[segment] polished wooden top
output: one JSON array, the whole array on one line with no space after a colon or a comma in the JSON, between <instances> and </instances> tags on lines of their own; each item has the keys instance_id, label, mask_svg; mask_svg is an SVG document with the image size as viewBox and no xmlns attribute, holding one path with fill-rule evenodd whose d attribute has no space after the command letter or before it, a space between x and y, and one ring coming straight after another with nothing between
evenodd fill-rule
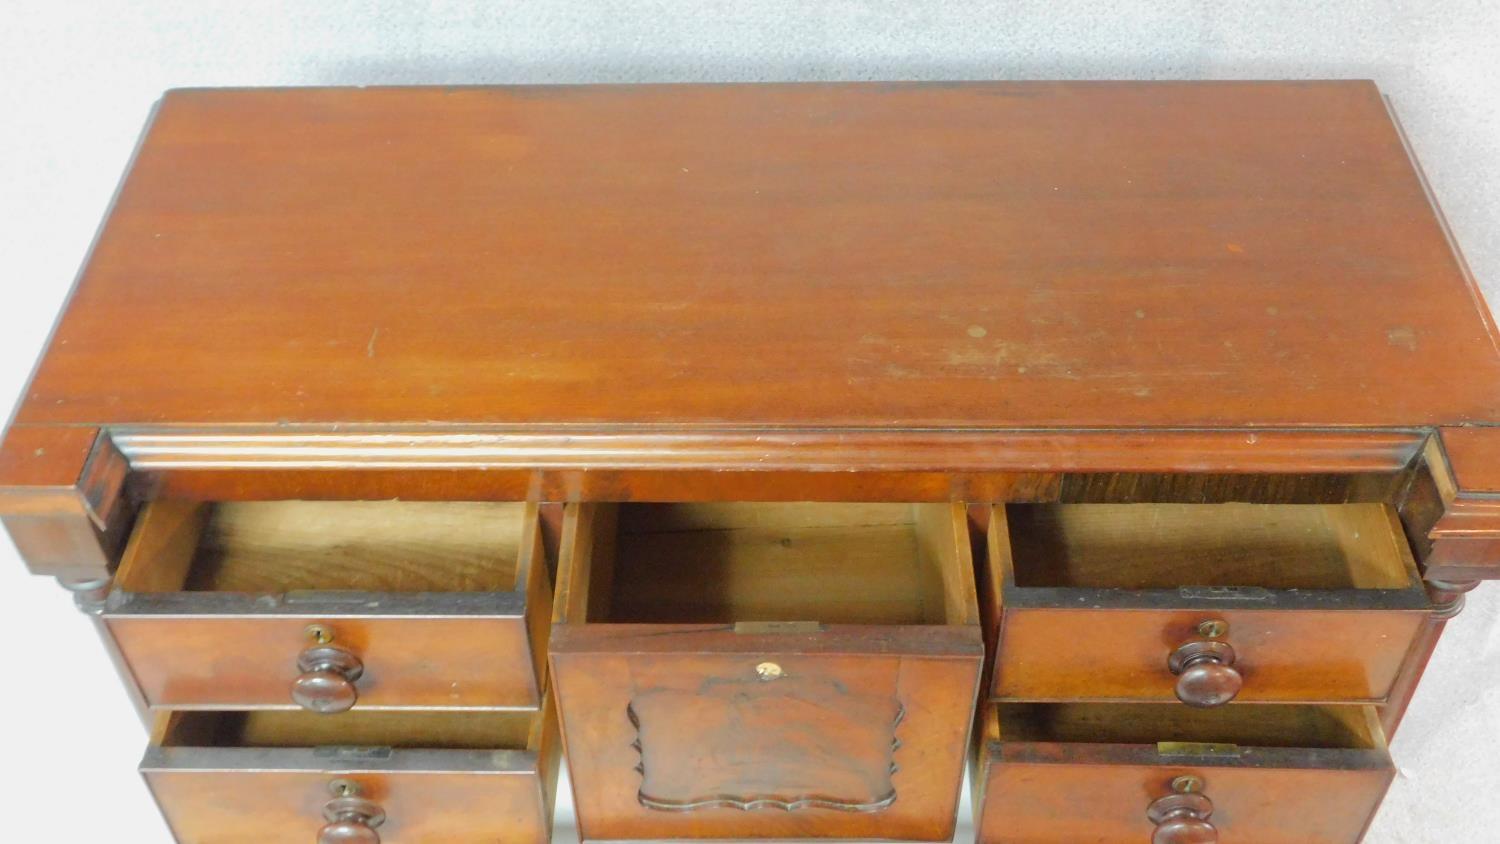
<instances>
[{"instance_id":1,"label":"polished wooden top","mask_svg":"<svg viewBox=\"0 0 1500 844\"><path fill-rule=\"evenodd\" d=\"M717 423L819 427L1393 427L1500 421L1500 364L1494 324L1447 238L1377 89L1368 82L1309 83L1006 83L231 90L178 90L164 96L15 422L98 426L320 423Z\"/></svg>"},{"instance_id":2,"label":"polished wooden top","mask_svg":"<svg viewBox=\"0 0 1500 844\"><path fill-rule=\"evenodd\" d=\"M1500 436L1500 432L1492 428L1451 428L1442 430L1442 442L1458 474L1454 482L1463 489L1490 494L1500 494Z\"/></svg>"}]
</instances>

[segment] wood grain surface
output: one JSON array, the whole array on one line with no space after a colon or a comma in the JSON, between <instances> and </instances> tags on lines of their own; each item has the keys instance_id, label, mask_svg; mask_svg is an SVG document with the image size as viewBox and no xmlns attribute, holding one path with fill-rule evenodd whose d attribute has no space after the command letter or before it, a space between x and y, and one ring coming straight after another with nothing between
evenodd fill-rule
<instances>
[{"instance_id":1,"label":"wood grain surface","mask_svg":"<svg viewBox=\"0 0 1500 844\"><path fill-rule=\"evenodd\" d=\"M352 783L387 813L377 832L387 844L423 844L437 840L457 844L544 844L549 839L558 761L551 708L539 711L497 714L409 713L348 713L334 717L299 713L162 713L140 769L176 840L184 844L295 844L314 840L325 821L321 812L335 779Z\"/></svg>"},{"instance_id":2,"label":"wood grain surface","mask_svg":"<svg viewBox=\"0 0 1500 844\"><path fill-rule=\"evenodd\" d=\"M586 840L707 838L871 838L932 841L951 839L983 653L965 508L961 505L774 503L623 505L570 504L564 513L551 663L581 834ZM694 589L703 596L703 609L686 599Z\"/></svg>"},{"instance_id":3,"label":"wood grain surface","mask_svg":"<svg viewBox=\"0 0 1500 844\"><path fill-rule=\"evenodd\" d=\"M163 100L16 420L23 424L556 423L713 423L863 426L1396 426L1500 420L1500 362L1493 323L1455 257L1377 89L1369 82L716 85L171 91Z\"/></svg>"},{"instance_id":4,"label":"wood grain surface","mask_svg":"<svg viewBox=\"0 0 1500 844\"><path fill-rule=\"evenodd\" d=\"M1143 706L1134 709L1172 714L1140 721L1133 718L1130 707L1099 707L1083 729L1036 733L1035 724L1014 730L1005 707L987 714L974 770L976 840L982 844L1041 844L1058 841L1133 844L1150 840L1153 828L1145 813L1152 800L1169 794L1175 776L1198 776L1214 808L1210 821L1219 829L1220 840L1264 844L1353 844L1360 839L1395 773L1373 714L1367 709L1320 718L1317 711L1301 707L1270 707L1269 717L1239 716L1232 707L1210 713L1190 712L1182 707ZM1156 742L1230 742L1243 740L1237 747L1162 746ZM1368 725L1365 729L1348 729L1353 716ZM1173 718L1195 722L1183 729ZM1265 730L1267 723L1291 730ZM1285 710L1302 710L1289 719Z\"/></svg>"},{"instance_id":5,"label":"wood grain surface","mask_svg":"<svg viewBox=\"0 0 1500 844\"><path fill-rule=\"evenodd\" d=\"M710 838L839 838L943 841L951 839L979 669L980 644L978 628L845 628L832 653L812 652L805 634L749 636L738 653L715 646L724 639L689 627L641 625L562 625L554 633L553 668L581 835L588 840ZM774 662L797 687L781 706L717 694L739 683L758 698L778 695L777 681L758 680L757 665ZM641 701L652 710L640 727L631 718L633 701ZM698 754L679 753L681 737L697 737ZM682 734L678 741L661 737L662 721ZM937 639L938 653L921 653L926 638ZM604 629L603 635L574 637L575 629Z\"/></svg>"},{"instance_id":6,"label":"wood grain surface","mask_svg":"<svg viewBox=\"0 0 1500 844\"><path fill-rule=\"evenodd\" d=\"M154 707L254 709L294 707L289 690L299 675L298 654L310 644L307 627L318 624L364 663L364 674L357 682L361 708L532 708L540 705L551 600L550 579L541 555L536 506L516 503L276 502L216 506L163 499L145 507L120 566L104 621L147 702ZM428 599L417 607L398 603L407 594ZM160 595L171 605L151 603Z\"/></svg>"},{"instance_id":7,"label":"wood grain surface","mask_svg":"<svg viewBox=\"0 0 1500 844\"><path fill-rule=\"evenodd\" d=\"M1385 701L1431 608L1394 510L1383 505L1238 505L1020 505L1013 523L1005 506L990 510L984 610L994 649L992 694L998 699L1174 701L1176 677L1168 670L1167 657L1180 644L1199 637L1195 628L1206 620L1224 621L1244 680L1239 702Z\"/></svg>"},{"instance_id":8,"label":"wood grain surface","mask_svg":"<svg viewBox=\"0 0 1500 844\"><path fill-rule=\"evenodd\" d=\"M954 505L769 503L623 505L620 511L613 584L608 622L689 623L763 621L813 621L837 624L882 624L967 623L967 603L961 592L951 603L944 585L973 575L965 537L955 536Z\"/></svg>"}]
</instances>

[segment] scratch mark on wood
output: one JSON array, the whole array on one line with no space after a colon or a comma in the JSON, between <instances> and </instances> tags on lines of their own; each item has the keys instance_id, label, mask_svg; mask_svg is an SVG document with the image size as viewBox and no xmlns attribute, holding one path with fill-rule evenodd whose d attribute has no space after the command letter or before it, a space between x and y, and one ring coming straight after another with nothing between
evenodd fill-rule
<instances>
[{"instance_id":1,"label":"scratch mark on wood","mask_svg":"<svg viewBox=\"0 0 1500 844\"><path fill-rule=\"evenodd\" d=\"M1399 326L1387 330L1386 335L1388 343L1392 346L1415 352L1417 348L1417 337L1415 332L1410 326Z\"/></svg>"}]
</instances>

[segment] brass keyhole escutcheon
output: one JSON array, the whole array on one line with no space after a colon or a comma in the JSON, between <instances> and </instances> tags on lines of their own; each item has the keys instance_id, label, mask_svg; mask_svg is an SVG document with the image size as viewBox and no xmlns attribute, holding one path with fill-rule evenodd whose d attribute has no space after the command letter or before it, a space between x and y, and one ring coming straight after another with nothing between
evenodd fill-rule
<instances>
[{"instance_id":1,"label":"brass keyhole escutcheon","mask_svg":"<svg viewBox=\"0 0 1500 844\"><path fill-rule=\"evenodd\" d=\"M1197 626L1197 631L1202 637L1213 639L1221 638L1227 635L1229 628L1227 622L1215 619L1201 622Z\"/></svg>"},{"instance_id":2,"label":"brass keyhole escutcheon","mask_svg":"<svg viewBox=\"0 0 1500 844\"><path fill-rule=\"evenodd\" d=\"M1173 779L1171 786L1172 790L1176 793L1183 794L1202 792L1204 788L1204 781L1199 777L1191 775L1183 775Z\"/></svg>"},{"instance_id":3,"label":"brass keyhole escutcheon","mask_svg":"<svg viewBox=\"0 0 1500 844\"><path fill-rule=\"evenodd\" d=\"M776 663L767 661L761 663L756 666L756 673L759 679L763 681L771 681L781 678L784 674L782 667Z\"/></svg>"}]
</instances>

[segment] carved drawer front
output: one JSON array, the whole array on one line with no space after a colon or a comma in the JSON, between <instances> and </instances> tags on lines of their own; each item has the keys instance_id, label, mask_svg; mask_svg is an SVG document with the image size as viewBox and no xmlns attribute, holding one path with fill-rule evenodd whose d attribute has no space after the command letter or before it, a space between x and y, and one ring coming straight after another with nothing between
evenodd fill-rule
<instances>
[{"instance_id":1,"label":"carved drawer front","mask_svg":"<svg viewBox=\"0 0 1500 844\"><path fill-rule=\"evenodd\" d=\"M964 510L960 505L702 504L698 505L578 505L565 516L557 619L552 638L552 662L581 835L588 840L707 838L858 838L950 840L983 653Z\"/></svg>"},{"instance_id":2,"label":"carved drawer front","mask_svg":"<svg viewBox=\"0 0 1500 844\"><path fill-rule=\"evenodd\" d=\"M320 712L366 709L437 708L537 708L550 614L551 585L540 547L536 506L520 503L338 502L282 501L209 505L159 500L144 509L120 566L103 618L152 707L223 709L303 708Z\"/></svg>"},{"instance_id":3,"label":"carved drawer front","mask_svg":"<svg viewBox=\"0 0 1500 844\"><path fill-rule=\"evenodd\" d=\"M995 506L989 534L989 592L997 597L998 642L992 692L1000 700L1064 700L1173 701L1208 707L1230 702L1379 702L1387 698L1398 671L1431 606L1394 509L1382 504L1300 505L1230 504L1066 504Z\"/></svg>"},{"instance_id":4,"label":"carved drawer front","mask_svg":"<svg viewBox=\"0 0 1500 844\"><path fill-rule=\"evenodd\" d=\"M542 844L549 840L559 754L555 719L549 710L473 713L355 712L332 715L282 711L161 713L140 769L179 844L345 844L349 842L514 844Z\"/></svg>"},{"instance_id":5,"label":"carved drawer front","mask_svg":"<svg viewBox=\"0 0 1500 844\"><path fill-rule=\"evenodd\" d=\"M977 842L1015 844L1087 841L1102 844L1181 844L1218 841L1263 844L1353 844L1361 838L1395 773L1373 706L1237 706L1208 711L1154 704L996 704L986 713L972 771Z\"/></svg>"}]
</instances>

